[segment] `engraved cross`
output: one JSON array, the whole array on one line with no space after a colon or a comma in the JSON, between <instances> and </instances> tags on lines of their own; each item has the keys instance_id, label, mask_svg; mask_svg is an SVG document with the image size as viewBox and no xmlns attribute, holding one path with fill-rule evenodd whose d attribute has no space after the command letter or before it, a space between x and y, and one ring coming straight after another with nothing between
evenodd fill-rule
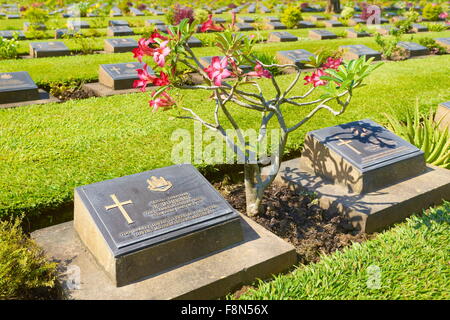
<instances>
[{"instance_id":1,"label":"engraved cross","mask_svg":"<svg viewBox=\"0 0 450 320\"><path fill-rule=\"evenodd\" d=\"M121 73L119 68L118 68L115 66L111 68L111 70L117 72L119 75Z\"/></svg>"},{"instance_id":2,"label":"engraved cross","mask_svg":"<svg viewBox=\"0 0 450 320\"><path fill-rule=\"evenodd\" d=\"M361 154L361 152L357 150L357 149L350 145L350 143L353 141L349 140L345 140L347 141L340 139L339 138L340 143L336 144L339 146L344 145L346 146L358 154Z\"/></svg>"},{"instance_id":3,"label":"engraved cross","mask_svg":"<svg viewBox=\"0 0 450 320\"><path fill-rule=\"evenodd\" d=\"M121 201L120 203L115 194L111 194L110 197L111 197L115 204L107 206L105 206L105 209L108 210L115 208L118 208L122 214L125 219L127 220L128 224L130 224L134 222L125 210L123 206L128 204L132 204L132 201L130 200L122 202Z\"/></svg>"}]
</instances>

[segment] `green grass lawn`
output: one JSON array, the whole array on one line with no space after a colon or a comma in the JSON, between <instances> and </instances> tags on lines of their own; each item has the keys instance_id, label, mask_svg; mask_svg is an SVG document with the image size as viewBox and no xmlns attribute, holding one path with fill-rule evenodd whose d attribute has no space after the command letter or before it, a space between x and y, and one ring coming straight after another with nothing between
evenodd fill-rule
<instances>
[{"instance_id":1,"label":"green grass lawn","mask_svg":"<svg viewBox=\"0 0 450 320\"><path fill-rule=\"evenodd\" d=\"M28 71L34 81L39 85L44 86L53 81L66 81L72 79L87 81L93 81L98 79L98 70L100 64L127 62L134 61L132 53L118 53L114 54L105 54L83 55L30 59L6 60L0 61L0 72ZM378 46L373 38L346 39L326 40L311 40L307 38L308 30L289 30L294 34L300 37L300 41L294 42L257 44L254 50L274 55L280 50L306 49L313 53L324 49L331 50L338 49L340 45L355 44L363 44L374 49L379 50ZM219 54L218 48L213 47L194 48L194 51L200 56L209 56ZM450 37L450 31L442 32L430 32L413 35L413 39L417 39L423 37ZM72 40L63 40L68 43L69 48L76 49L78 45ZM98 38L98 49L103 49L103 38ZM198 38L212 37L212 34L199 34ZM261 36L266 38L269 31L261 31ZM404 38L409 40L411 36L409 35Z\"/></svg>"},{"instance_id":2,"label":"green grass lawn","mask_svg":"<svg viewBox=\"0 0 450 320\"><path fill-rule=\"evenodd\" d=\"M379 235L374 239L361 244L357 243L333 254L328 256L323 256L320 262L306 266L301 266L289 275L276 276L272 282L260 282L257 287L246 292L240 299L304 299L321 300L374 299L378 300L417 299L450 299L450 252L448 246L450 242L450 201L421 216L413 216L406 221ZM375 275L378 271L379 278Z\"/></svg>"},{"instance_id":3,"label":"green grass lawn","mask_svg":"<svg viewBox=\"0 0 450 320\"><path fill-rule=\"evenodd\" d=\"M41 214L43 209L60 207L64 204L71 204L74 188L82 185L135 173L171 164L171 148L174 143L170 139L173 130L177 128L194 128L191 120L173 119L178 111L152 113L147 105L148 95L138 93L126 95L70 101L58 104L35 105L13 109L0 109L0 218L12 213ZM351 105L345 114L336 118L323 111L304 126L290 135L286 151L297 150L301 147L305 133L311 130L365 118L371 118L381 123L386 123L382 112L391 112L401 117L418 101L422 111L434 108L441 102L450 100L448 77L450 70L450 56L446 55L385 64L374 72L367 80L367 86L357 90ZM208 119L212 118L213 103L204 92L183 91L174 93L183 104L192 108ZM245 129L257 124L258 116L240 108L233 108L232 112ZM286 108L287 119L292 123L307 113L307 109ZM278 77L285 87L293 75L285 75ZM261 80L264 91L270 88L270 81ZM297 89L293 94L303 92L304 88L301 81Z\"/></svg>"}]
</instances>

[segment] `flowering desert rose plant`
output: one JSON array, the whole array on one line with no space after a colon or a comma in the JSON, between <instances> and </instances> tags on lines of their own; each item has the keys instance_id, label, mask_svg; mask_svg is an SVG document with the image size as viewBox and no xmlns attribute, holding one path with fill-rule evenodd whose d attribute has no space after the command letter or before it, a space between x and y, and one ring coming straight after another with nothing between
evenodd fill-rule
<instances>
[{"instance_id":1,"label":"flowering desert rose plant","mask_svg":"<svg viewBox=\"0 0 450 320\"><path fill-rule=\"evenodd\" d=\"M336 116L342 114L350 103L354 90L362 85L363 80L379 65L371 64L373 58L366 61L365 57L345 62L340 59L329 58L325 60L320 54L308 62L315 70L312 74L303 78L308 90L302 95L290 94L301 79L301 69L295 64L278 64L266 65L253 56L253 37L232 33L233 23L226 28L214 24L211 15L208 20L199 27L184 20L177 26L170 26L167 34L155 32L147 39L139 39L138 46L132 53L141 63L146 56L155 73L148 73L146 63L143 69L138 69L139 80L135 81L134 87L140 87L144 93L148 84L158 87L151 94L149 104L154 111L178 107L188 113L185 117L199 122L204 126L219 133L232 149L244 167L246 198L248 215L257 215L263 212L262 201L264 190L271 184L279 170L284 149L289 134L304 124L320 110L324 109ZM249 145L238 123L230 111L230 106L246 108L262 116L258 131L257 143L261 143L266 137L268 124L272 120L280 130L279 139L276 150L272 150L270 172L266 177L261 174L261 164L256 161L254 146ZM173 88L191 90L202 90L211 91L216 106L210 110L214 116L214 122L208 122L201 118L194 110L178 104L170 93ZM222 55L213 57L209 66L203 66L186 42L198 29L204 32L209 30L224 31L216 34L216 45L220 50ZM269 68L293 68L296 72L295 77L286 89L282 89L269 70ZM177 71L183 65L197 72L203 77L204 85L184 85ZM294 108L308 108L309 113L292 126L287 125L282 106ZM269 78L276 92L267 98L257 80L259 78ZM221 122L222 114L232 128L234 136L230 135ZM322 91L320 97L309 101L305 101L317 88ZM328 104L335 100L340 108L334 109ZM244 71L244 66L251 67L251 71Z\"/></svg>"}]
</instances>

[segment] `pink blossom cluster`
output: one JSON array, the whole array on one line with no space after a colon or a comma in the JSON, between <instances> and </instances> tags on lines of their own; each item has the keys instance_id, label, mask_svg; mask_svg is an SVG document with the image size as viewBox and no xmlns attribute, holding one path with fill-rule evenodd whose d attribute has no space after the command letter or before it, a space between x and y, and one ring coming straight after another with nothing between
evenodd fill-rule
<instances>
[{"instance_id":1,"label":"pink blossom cluster","mask_svg":"<svg viewBox=\"0 0 450 320\"><path fill-rule=\"evenodd\" d=\"M325 63L318 69L309 76L307 76L303 79L307 82L305 82L304 85L313 84L314 87L322 86L327 84L326 80L321 79L322 76L329 75L324 71L327 69L332 69L337 70L341 64L342 63L342 59L341 58L337 58L335 59L331 57L328 57Z\"/></svg>"}]
</instances>

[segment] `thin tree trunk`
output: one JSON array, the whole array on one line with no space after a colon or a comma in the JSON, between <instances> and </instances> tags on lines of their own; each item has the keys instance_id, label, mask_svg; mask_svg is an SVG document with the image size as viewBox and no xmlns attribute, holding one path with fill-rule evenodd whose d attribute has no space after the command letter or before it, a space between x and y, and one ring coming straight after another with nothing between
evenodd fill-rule
<instances>
[{"instance_id":1,"label":"thin tree trunk","mask_svg":"<svg viewBox=\"0 0 450 320\"><path fill-rule=\"evenodd\" d=\"M257 177L260 173L260 169L258 164L244 164L245 187L247 215L251 216L255 216L263 213L262 199L264 191L261 186L258 186Z\"/></svg>"}]
</instances>

